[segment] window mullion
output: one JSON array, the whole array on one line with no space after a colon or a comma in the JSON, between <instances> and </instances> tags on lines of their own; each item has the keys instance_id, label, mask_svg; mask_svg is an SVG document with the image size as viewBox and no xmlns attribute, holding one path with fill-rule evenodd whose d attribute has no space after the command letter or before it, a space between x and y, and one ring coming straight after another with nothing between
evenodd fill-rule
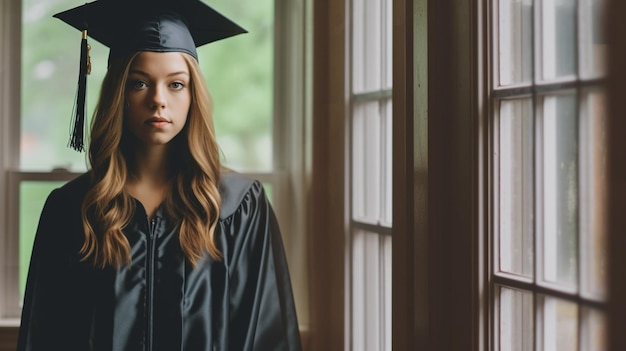
<instances>
[{"instance_id":1,"label":"window mullion","mask_svg":"<svg viewBox=\"0 0 626 351\"><path fill-rule=\"evenodd\" d=\"M0 266L1 270L0 279L0 320L11 320L10 324L17 324L20 311L17 301L17 290L8 289L3 287L11 287L10 283L17 279L16 236L9 223L15 208L14 204L7 200L12 197L11 176L8 170L17 168L19 161L20 110L21 62L21 37L22 5L20 0L6 0L0 2L0 56L0 200L0 259Z\"/></svg>"}]
</instances>

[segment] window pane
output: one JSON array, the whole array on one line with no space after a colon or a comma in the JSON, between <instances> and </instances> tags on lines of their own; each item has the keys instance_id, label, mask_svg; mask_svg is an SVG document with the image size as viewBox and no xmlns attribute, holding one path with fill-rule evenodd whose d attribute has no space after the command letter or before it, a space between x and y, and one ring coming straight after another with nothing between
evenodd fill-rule
<instances>
[{"instance_id":1,"label":"window pane","mask_svg":"<svg viewBox=\"0 0 626 351\"><path fill-rule=\"evenodd\" d=\"M383 74L384 76L382 89L391 89L393 81L393 67L392 56L393 52L392 47L393 40L391 27L392 21L392 0L382 0L385 11L382 15L383 15L383 26L384 30L383 43L385 56L384 57L384 62L383 66L384 70Z\"/></svg>"},{"instance_id":2,"label":"window pane","mask_svg":"<svg viewBox=\"0 0 626 351\"><path fill-rule=\"evenodd\" d=\"M352 41L353 92L356 93L368 91L377 91L383 89L383 57L387 57L384 48L383 38L386 38L386 31L383 31L383 19L390 20L391 13L387 14L386 11L382 11L383 7L382 1L378 0L355 0L352 5L353 11L353 31Z\"/></svg>"},{"instance_id":3,"label":"window pane","mask_svg":"<svg viewBox=\"0 0 626 351\"><path fill-rule=\"evenodd\" d=\"M272 169L273 99L274 0L252 1L244 6L239 2L233 1L211 2L203 1L249 30L250 32L198 48L199 62L212 95L214 107L213 114L217 138L224 156L223 160L229 167L242 171L268 171Z\"/></svg>"},{"instance_id":4,"label":"window pane","mask_svg":"<svg viewBox=\"0 0 626 351\"><path fill-rule=\"evenodd\" d=\"M607 344L608 326L607 316L603 311L582 307L582 324L581 337L581 351L603 351L608 350Z\"/></svg>"},{"instance_id":5,"label":"window pane","mask_svg":"<svg viewBox=\"0 0 626 351\"><path fill-rule=\"evenodd\" d=\"M498 41L497 60L499 63L499 85L504 86L514 84L531 82L532 78L532 0L499 0L499 9L496 32L499 36Z\"/></svg>"},{"instance_id":6,"label":"window pane","mask_svg":"<svg viewBox=\"0 0 626 351\"><path fill-rule=\"evenodd\" d=\"M606 108L606 102L604 94L599 91L586 91L583 95L581 111L583 125L581 129L584 142L581 151L581 215L581 288L584 293L604 297L606 293L608 266L608 257L606 248L607 240L607 231L605 217L607 210L606 206L607 200L606 185L608 181L606 171L607 167Z\"/></svg>"},{"instance_id":7,"label":"window pane","mask_svg":"<svg viewBox=\"0 0 626 351\"><path fill-rule=\"evenodd\" d=\"M28 271L31 253L38 222L44 204L47 197L52 190L60 186L65 183L53 181L48 182L36 181L24 181L20 183L19 192L20 201L19 214L19 271L20 301L23 297L25 284Z\"/></svg>"},{"instance_id":8,"label":"window pane","mask_svg":"<svg viewBox=\"0 0 626 351\"><path fill-rule=\"evenodd\" d=\"M383 166L381 170L381 174L383 181L382 192L381 197L383 200L382 204L381 225L388 227L392 227L392 196L393 192L392 183L392 172L393 168L392 161L393 156L392 153L392 103L391 99L387 99L381 102L382 106L382 125L383 129L382 133L383 137L382 146L382 162Z\"/></svg>"},{"instance_id":9,"label":"window pane","mask_svg":"<svg viewBox=\"0 0 626 351\"><path fill-rule=\"evenodd\" d=\"M391 350L391 247L391 236L358 230L354 232L352 247L352 294L351 298L352 308L352 349L367 351Z\"/></svg>"},{"instance_id":10,"label":"window pane","mask_svg":"<svg viewBox=\"0 0 626 351\"><path fill-rule=\"evenodd\" d=\"M533 242L534 226L533 183L534 167L533 150L534 150L532 101L528 98L518 100L505 100L500 102L499 135L500 150L499 155L500 207L499 221L500 225L499 248L499 258L500 270L527 276L533 276L534 247Z\"/></svg>"},{"instance_id":11,"label":"window pane","mask_svg":"<svg viewBox=\"0 0 626 351\"><path fill-rule=\"evenodd\" d=\"M372 224L379 224L381 213L380 206L381 202L382 146L382 134L381 107L378 101L359 103L354 105L354 115L352 123L352 195L353 219Z\"/></svg>"},{"instance_id":12,"label":"window pane","mask_svg":"<svg viewBox=\"0 0 626 351\"><path fill-rule=\"evenodd\" d=\"M569 302L550 297L542 297L542 319L543 323L542 330L543 330L542 337L543 350L558 351L574 351L578 350L578 329L577 325L578 317L578 305L574 303Z\"/></svg>"},{"instance_id":13,"label":"window pane","mask_svg":"<svg viewBox=\"0 0 626 351\"><path fill-rule=\"evenodd\" d=\"M380 101L358 102L354 104L351 141L352 149L352 213L353 219L361 222L391 227L392 221L392 105L390 97Z\"/></svg>"},{"instance_id":14,"label":"window pane","mask_svg":"<svg viewBox=\"0 0 626 351\"><path fill-rule=\"evenodd\" d=\"M606 0L579 0L581 8L581 19L579 31L581 38L580 62L581 66L581 75L584 77L596 77L604 75L606 70L606 52L607 48L604 30L604 24Z\"/></svg>"},{"instance_id":15,"label":"window pane","mask_svg":"<svg viewBox=\"0 0 626 351\"><path fill-rule=\"evenodd\" d=\"M497 349L501 351L522 351L533 350L534 336L533 293L501 287L499 293L499 327L498 331L499 343Z\"/></svg>"},{"instance_id":16,"label":"window pane","mask_svg":"<svg viewBox=\"0 0 626 351\"><path fill-rule=\"evenodd\" d=\"M541 79L546 80L576 74L576 32L577 28L576 23L576 0L542 0L541 28L542 29L538 39L540 44L541 60Z\"/></svg>"},{"instance_id":17,"label":"window pane","mask_svg":"<svg viewBox=\"0 0 626 351\"><path fill-rule=\"evenodd\" d=\"M20 167L24 169L49 171L56 167L64 167L78 172L85 169L85 153L79 153L68 147L71 119L77 87L81 36L80 32L57 19L50 17L55 13L76 6L76 0L23 0L22 5L22 63ZM87 116L90 117L97 101L100 85L106 69L108 49L94 40L90 40L91 50L92 71L88 78L87 101Z\"/></svg>"},{"instance_id":18,"label":"window pane","mask_svg":"<svg viewBox=\"0 0 626 351\"><path fill-rule=\"evenodd\" d=\"M553 282L558 282L572 287L576 286L577 265L578 199L578 126L576 112L576 98L572 95L545 97L542 108L543 116L543 136L542 140L543 174L543 253L543 269L544 279Z\"/></svg>"}]
</instances>

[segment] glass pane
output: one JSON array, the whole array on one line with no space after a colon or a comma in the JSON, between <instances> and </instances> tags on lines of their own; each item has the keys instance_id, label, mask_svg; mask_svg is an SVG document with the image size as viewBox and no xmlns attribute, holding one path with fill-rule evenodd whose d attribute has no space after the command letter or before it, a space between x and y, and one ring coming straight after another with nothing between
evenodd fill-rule
<instances>
[{"instance_id":1,"label":"glass pane","mask_svg":"<svg viewBox=\"0 0 626 351\"><path fill-rule=\"evenodd\" d=\"M499 0L498 5L498 19L496 32L498 36L497 60L499 64L499 85L503 86L522 83L529 83L532 79L532 0Z\"/></svg>"},{"instance_id":2,"label":"glass pane","mask_svg":"<svg viewBox=\"0 0 626 351\"><path fill-rule=\"evenodd\" d=\"M40 215L47 197L52 190L61 186L65 182L45 181L24 181L20 183L19 194L19 199L20 203L19 210L19 272L20 300L23 298L24 291L29 265L33 243Z\"/></svg>"},{"instance_id":3,"label":"glass pane","mask_svg":"<svg viewBox=\"0 0 626 351\"><path fill-rule=\"evenodd\" d=\"M543 323L542 330L543 330L542 337L543 350L550 351L574 351L578 350L578 329L577 325L578 321L578 306L577 304L549 297L544 297L542 305L542 319Z\"/></svg>"},{"instance_id":4,"label":"glass pane","mask_svg":"<svg viewBox=\"0 0 626 351\"><path fill-rule=\"evenodd\" d=\"M382 123L383 129L382 152L383 162L382 160L383 166L381 170L383 183L381 198L383 199L381 225L388 227L392 227L392 190L392 173L393 167L392 163L393 159L392 152L392 103L391 99L387 99L382 102L383 121Z\"/></svg>"},{"instance_id":5,"label":"glass pane","mask_svg":"<svg viewBox=\"0 0 626 351\"><path fill-rule=\"evenodd\" d=\"M392 337L392 273L392 236L388 235L380 236L382 249L381 250L382 259L381 272L383 286L380 287L381 291L381 303L383 307L383 328L381 332L382 337L380 350L387 351L392 351Z\"/></svg>"},{"instance_id":6,"label":"glass pane","mask_svg":"<svg viewBox=\"0 0 626 351\"><path fill-rule=\"evenodd\" d=\"M383 70L384 68L383 76L384 76L382 89L392 89L393 77L392 46L393 42L392 33L393 35L392 26L392 0L382 0L384 4L385 11L383 14L383 25L385 36L383 36L384 40L383 44L384 50L384 59Z\"/></svg>"},{"instance_id":7,"label":"glass pane","mask_svg":"<svg viewBox=\"0 0 626 351\"><path fill-rule=\"evenodd\" d=\"M506 100L500 102L499 135L499 171L500 191L499 198L500 204L499 222L500 226L499 247L499 270L532 277L534 256L533 250L534 218L533 189L534 161L533 157L534 143L532 102L529 98L520 100Z\"/></svg>"},{"instance_id":8,"label":"glass pane","mask_svg":"<svg viewBox=\"0 0 626 351\"><path fill-rule=\"evenodd\" d=\"M545 280L561 283L575 288L577 273L578 192L578 126L576 112L576 98L572 95L561 96L545 97L543 105L543 131L542 146L543 167L542 171L543 183L542 189L543 195L543 272Z\"/></svg>"},{"instance_id":9,"label":"glass pane","mask_svg":"<svg viewBox=\"0 0 626 351\"><path fill-rule=\"evenodd\" d=\"M233 19L250 32L200 47L198 51L200 65L212 95L214 107L213 114L217 137L223 156L223 161L227 166L240 171L269 171L273 166L272 138L273 122L273 76L274 0L249 2L244 7L240 2L232 1L212 2L203 0L226 16Z\"/></svg>"},{"instance_id":10,"label":"glass pane","mask_svg":"<svg viewBox=\"0 0 626 351\"><path fill-rule=\"evenodd\" d=\"M499 341L497 349L501 351L522 351L533 350L534 336L534 331L533 297L532 293L528 292L501 287L499 295L499 323L496 323L496 332Z\"/></svg>"},{"instance_id":11,"label":"glass pane","mask_svg":"<svg viewBox=\"0 0 626 351\"><path fill-rule=\"evenodd\" d=\"M543 0L541 8L542 12L541 28L541 32L537 38L541 52L541 79L546 80L576 74L576 32L577 28L576 23L576 0Z\"/></svg>"},{"instance_id":12,"label":"glass pane","mask_svg":"<svg viewBox=\"0 0 626 351\"><path fill-rule=\"evenodd\" d=\"M352 286L351 290L352 316L352 345L354 350L372 351L385 350L391 350L391 246L391 236L383 235L376 233L357 230L354 233L352 245Z\"/></svg>"},{"instance_id":13,"label":"glass pane","mask_svg":"<svg viewBox=\"0 0 626 351\"><path fill-rule=\"evenodd\" d=\"M581 113L583 126L581 130L583 139L581 161L581 231L581 289L586 293L602 297L606 296L608 267L606 213L607 193L606 188L608 184L607 173L607 131L606 110L607 104L604 94L600 91L586 91L583 95Z\"/></svg>"},{"instance_id":14,"label":"glass pane","mask_svg":"<svg viewBox=\"0 0 626 351\"><path fill-rule=\"evenodd\" d=\"M380 102L370 102L355 104L352 125L352 209L354 219L360 221L373 224L378 224L381 216L381 193L382 185L381 180L382 168L382 127Z\"/></svg>"},{"instance_id":15,"label":"glass pane","mask_svg":"<svg viewBox=\"0 0 626 351\"><path fill-rule=\"evenodd\" d=\"M608 317L603 311L582 307L581 351L603 351L608 350L607 344L608 338Z\"/></svg>"},{"instance_id":16,"label":"glass pane","mask_svg":"<svg viewBox=\"0 0 626 351\"><path fill-rule=\"evenodd\" d=\"M581 75L584 77L594 77L603 76L606 71L606 53L607 49L605 33L604 34L606 0L579 0L581 8L581 19L579 31L581 38L580 62L581 66Z\"/></svg>"},{"instance_id":17,"label":"glass pane","mask_svg":"<svg viewBox=\"0 0 626 351\"><path fill-rule=\"evenodd\" d=\"M382 11L383 5L380 0L355 0L352 5L353 11L353 25L352 36L353 44L352 51L353 83L353 92L356 93L368 91L377 91L382 89L383 69L383 59L387 54L383 48L383 38L387 38L383 29L383 18L387 11ZM387 15L390 19L391 14Z\"/></svg>"},{"instance_id":18,"label":"glass pane","mask_svg":"<svg viewBox=\"0 0 626 351\"><path fill-rule=\"evenodd\" d=\"M22 54L20 167L25 170L37 170L48 171L60 166L78 172L86 169L85 154L79 153L68 147L71 119L77 86L81 36L80 32L56 19L51 15L78 5L75 0L23 0L22 5ZM92 72L88 78L87 101L87 126L98 98L99 88L106 69L108 49L94 40L90 40L91 50Z\"/></svg>"}]
</instances>

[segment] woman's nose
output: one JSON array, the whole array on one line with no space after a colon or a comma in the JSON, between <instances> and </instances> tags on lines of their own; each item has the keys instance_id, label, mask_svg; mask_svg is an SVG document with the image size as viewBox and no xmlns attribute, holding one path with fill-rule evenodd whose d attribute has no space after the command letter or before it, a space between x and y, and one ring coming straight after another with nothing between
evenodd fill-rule
<instances>
[{"instance_id":1,"label":"woman's nose","mask_svg":"<svg viewBox=\"0 0 626 351\"><path fill-rule=\"evenodd\" d=\"M155 86L152 90L152 91L149 98L149 105L151 109L165 108L166 100L164 94L163 88L161 88L157 86Z\"/></svg>"}]
</instances>

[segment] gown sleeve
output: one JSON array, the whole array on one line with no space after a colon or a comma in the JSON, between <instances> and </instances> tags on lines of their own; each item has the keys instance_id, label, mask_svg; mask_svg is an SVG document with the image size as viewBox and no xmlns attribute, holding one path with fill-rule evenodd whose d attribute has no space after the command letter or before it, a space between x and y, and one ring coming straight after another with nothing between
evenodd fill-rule
<instances>
[{"instance_id":1,"label":"gown sleeve","mask_svg":"<svg viewBox=\"0 0 626 351\"><path fill-rule=\"evenodd\" d=\"M280 231L275 215L260 183L255 181L235 212L225 220L222 240L228 244L223 252L227 273L227 294L224 308L228 311L221 325L227 326L223 331L221 350L283 350L296 351L301 350L301 343L291 284Z\"/></svg>"},{"instance_id":2,"label":"gown sleeve","mask_svg":"<svg viewBox=\"0 0 626 351\"><path fill-rule=\"evenodd\" d=\"M48 196L39 221L31 257L22 311L17 351L57 350L74 350L85 344L84 336L89 334L83 329L90 323L84 323L86 319L85 291L84 287L91 283L78 274L78 269L75 245L68 233L75 229L76 223L70 223L66 220L71 217L66 215L71 208L56 189Z\"/></svg>"}]
</instances>

